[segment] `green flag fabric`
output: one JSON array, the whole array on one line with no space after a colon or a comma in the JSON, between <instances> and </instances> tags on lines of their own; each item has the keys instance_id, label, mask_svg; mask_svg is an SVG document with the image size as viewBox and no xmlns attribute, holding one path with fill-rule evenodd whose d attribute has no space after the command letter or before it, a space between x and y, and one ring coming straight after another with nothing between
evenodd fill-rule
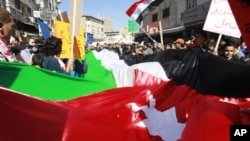
<instances>
[{"instance_id":1,"label":"green flag fabric","mask_svg":"<svg viewBox=\"0 0 250 141\"><path fill-rule=\"evenodd\" d=\"M109 89L116 88L116 83L114 78L111 72L106 69L101 65L101 61L96 59L92 52L86 52L86 58L87 58L86 62L88 65L88 72L83 76L79 78L73 77L68 75L62 74L39 68L25 64L4 62L0 62L0 86L36 97L48 100L66 100L76 98L82 96L91 94Z\"/></svg>"},{"instance_id":2,"label":"green flag fabric","mask_svg":"<svg viewBox=\"0 0 250 141\"><path fill-rule=\"evenodd\" d=\"M138 23L134 20L128 20L128 32L131 33L138 33L139 31L139 27Z\"/></svg>"}]
</instances>

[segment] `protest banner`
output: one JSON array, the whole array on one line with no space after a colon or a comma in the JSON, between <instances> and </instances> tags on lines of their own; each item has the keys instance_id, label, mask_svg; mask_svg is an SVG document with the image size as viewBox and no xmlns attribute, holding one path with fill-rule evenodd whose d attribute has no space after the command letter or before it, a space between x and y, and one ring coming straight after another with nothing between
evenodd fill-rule
<instances>
[{"instance_id":1,"label":"protest banner","mask_svg":"<svg viewBox=\"0 0 250 141\"><path fill-rule=\"evenodd\" d=\"M240 38L241 34L241 33L235 20L235 16L234 16L227 0L212 0L211 3L207 16L203 29L204 30L220 34L231 36L236 38Z\"/></svg>"},{"instance_id":2,"label":"protest banner","mask_svg":"<svg viewBox=\"0 0 250 141\"><path fill-rule=\"evenodd\" d=\"M68 23L63 22L55 20L54 23L54 31L55 36L62 39L63 43L62 48L62 52L60 56L60 58L69 58L71 54L71 50L70 49L71 45L73 42L71 41L72 39L69 33L69 28L70 24ZM84 54L84 29L82 26L79 31L80 34L77 36L75 36L75 40L78 42L74 42L73 47L74 45L74 50L75 58L82 58L82 57Z\"/></svg>"}]
</instances>

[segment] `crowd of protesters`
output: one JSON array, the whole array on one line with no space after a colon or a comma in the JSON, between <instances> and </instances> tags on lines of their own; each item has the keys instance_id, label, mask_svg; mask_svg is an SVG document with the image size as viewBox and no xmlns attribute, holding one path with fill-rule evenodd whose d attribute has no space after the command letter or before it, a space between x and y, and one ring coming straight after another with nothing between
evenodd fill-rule
<instances>
[{"instance_id":1,"label":"crowd of protesters","mask_svg":"<svg viewBox=\"0 0 250 141\"><path fill-rule=\"evenodd\" d=\"M70 70L75 63L76 59L72 56L68 59L63 61L59 57L62 50L62 40L53 36L48 39L29 37L27 33L28 32L16 30L16 28L13 16L6 10L0 7L0 61L4 61L24 63L50 70L66 74L70 74ZM95 50L100 51L103 49L107 49L116 53L119 55L120 59L125 59L132 64L134 64L136 60L141 58L144 56L154 54L165 50L174 49L182 49L193 48L198 47L213 54L224 58L228 60L237 62L241 63L250 64L249 58L250 56L245 43L239 40L222 40L220 43L218 48L216 47L216 43L214 39L208 39L206 32L202 30L196 30L192 36L191 40L185 41L182 37L178 38L172 42L167 43L163 45L155 41L149 42L136 43L128 44L119 43L105 44L101 44L97 43L96 46L87 46L86 49L89 50Z\"/></svg>"},{"instance_id":2,"label":"crowd of protesters","mask_svg":"<svg viewBox=\"0 0 250 141\"><path fill-rule=\"evenodd\" d=\"M39 36L33 37L35 36L28 36L27 32L16 29L16 27L13 16L4 8L0 8L0 61L16 62L20 63L24 63L32 65L38 67L66 74L71 74L71 68L74 68L74 64L82 64L80 63L74 63L78 61L77 59L76 61L73 55L68 59L62 61L59 57L62 51L62 39L52 36L47 39L46 40ZM74 69L75 73L74 72L75 76L81 76L77 73L81 73L83 72L78 70ZM82 65L85 66L87 65Z\"/></svg>"},{"instance_id":3,"label":"crowd of protesters","mask_svg":"<svg viewBox=\"0 0 250 141\"><path fill-rule=\"evenodd\" d=\"M134 43L130 44L118 43L113 43L109 44L107 43L101 44L97 43L95 46L91 45L88 45L87 49L100 51L103 49L107 49L116 53L119 55L120 59L133 60L134 56L137 59L143 56L144 56L171 49L185 49L198 47L215 55L219 56L228 60L246 64L249 64L249 60L250 56L246 46L245 42L239 39L232 38L228 40L224 39L219 42L218 47L216 47L216 43L218 43L213 39L208 39L207 34L206 32L200 29L196 29L193 34L190 40L186 41L182 38L181 37L177 39L162 46L161 44L155 41L149 42Z\"/></svg>"}]
</instances>

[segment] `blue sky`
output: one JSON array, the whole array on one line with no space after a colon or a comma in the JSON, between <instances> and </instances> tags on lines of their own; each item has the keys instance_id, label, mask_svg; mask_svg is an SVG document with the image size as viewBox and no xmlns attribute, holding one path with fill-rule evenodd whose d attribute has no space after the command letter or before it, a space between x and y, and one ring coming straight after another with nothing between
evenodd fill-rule
<instances>
[{"instance_id":1,"label":"blue sky","mask_svg":"<svg viewBox=\"0 0 250 141\"><path fill-rule=\"evenodd\" d=\"M130 19L126 14L127 9L135 2L138 0L83 0L83 10L82 14L85 15L98 16L98 15L107 17L113 19L114 25L114 30L127 26L128 20ZM70 0L61 0L61 4L59 4L59 8L62 12L67 11L68 15L70 14Z\"/></svg>"}]
</instances>

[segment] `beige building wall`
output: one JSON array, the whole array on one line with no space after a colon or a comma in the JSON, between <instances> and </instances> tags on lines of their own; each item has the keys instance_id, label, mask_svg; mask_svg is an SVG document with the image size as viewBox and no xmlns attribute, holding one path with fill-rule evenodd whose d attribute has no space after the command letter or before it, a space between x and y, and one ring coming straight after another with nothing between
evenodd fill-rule
<instances>
[{"instance_id":1,"label":"beige building wall","mask_svg":"<svg viewBox=\"0 0 250 141\"><path fill-rule=\"evenodd\" d=\"M92 33L94 37L94 42L98 42L115 43L131 43L131 35L128 31L127 27L122 28L117 31L114 31L113 26L113 20L102 16L92 17L94 16L88 16L84 15L86 16L82 16L81 23L82 26L85 27L85 32Z\"/></svg>"},{"instance_id":2,"label":"beige building wall","mask_svg":"<svg viewBox=\"0 0 250 141\"><path fill-rule=\"evenodd\" d=\"M105 38L104 42L109 43L120 43L131 44L133 41L132 34L128 32L128 28L126 27L122 28L117 31L111 32L106 32L105 34Z\"/></svg>"},{"instance_id":3,"label":"beige building wall","mask_svg":"<svg viewBox=\"0 0 250 141\"><path fill-rule=\"evenodd\" d=\"M102 16L98 16L97 18L103 21L104 21L104 32L110 32L114 31L114 29L113 20L110 18L109 18Z\"/></svg>"},{"instance_id":4,"label":"beige building wall","mask_svg":"<svg viewBox=\"0 0 250 141\"><path fill-rule=\"evenodd\" d=\"M81 23L85 28L85 32L92 33L94 37L94 41L96 42L103 41L104 39L104 21L101 20L92 16L82 16Z\"/></svg>"}]
</instances>

